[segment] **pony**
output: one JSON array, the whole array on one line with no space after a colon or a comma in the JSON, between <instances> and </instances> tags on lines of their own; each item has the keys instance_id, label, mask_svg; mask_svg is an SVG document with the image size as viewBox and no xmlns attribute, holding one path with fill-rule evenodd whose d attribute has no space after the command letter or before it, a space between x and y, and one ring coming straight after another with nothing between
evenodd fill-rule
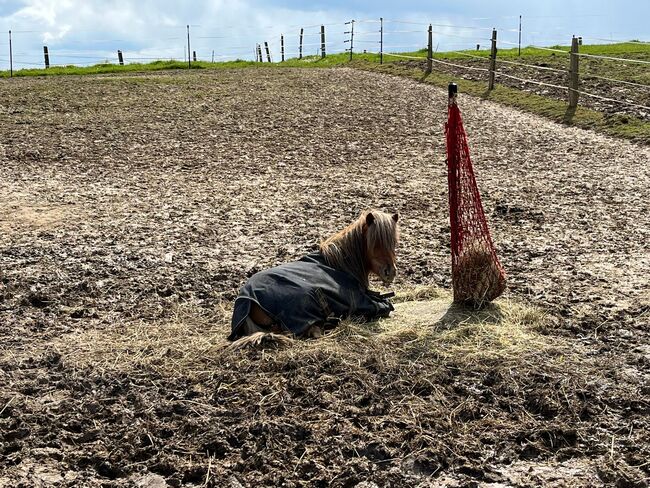
<instances>
[{"instance_id":1,"label":"pony","mask_svg":"<svg viewBox=\"0 0 650 488\"><path fill-rule=\"evenodd\" d=\"M382 295L369 289L371 275L376 275L387 285L393 282L397 274L396 249L399 240L398 213L390 214L375 210L366 210L351 224L320 243L318 252L310 254L293 263L287 263L255 274L244 284L235 302L229 339L233 341L231 348L268 342L287 343L289 337L316 338L322 336L324 329L334 327L342 318L352 317L369 320L387 315L394 309L387 298L393 294Z\"/></svg>"}]
</instances>

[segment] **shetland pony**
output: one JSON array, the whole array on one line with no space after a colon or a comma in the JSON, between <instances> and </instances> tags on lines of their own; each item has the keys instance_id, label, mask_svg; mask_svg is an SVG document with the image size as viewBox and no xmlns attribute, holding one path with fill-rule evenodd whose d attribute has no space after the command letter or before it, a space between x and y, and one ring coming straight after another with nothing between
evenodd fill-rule
<instances>
[{"instance_id":1,"label":"shetland pony","mask_svg":"<svg viewBox=\"0 0 650 488\"><path fill-rule=\"evenodd\" d=\"M388 214L374 209L362 213L358 219L339 232L321 242L319 252L308 255L298 261L282 265L253 275L241 290L236 302L232 320L231 347L238 347L266 342L288 342L287 336L314 338L321 336L325 328L347 317L371 319L388 315L393 308L385 297L369 290L369 275L376 275L386 284L392 283L397 273L395 252L399 237L398 224L398 214Z\"/></svg>"}]
</instances>

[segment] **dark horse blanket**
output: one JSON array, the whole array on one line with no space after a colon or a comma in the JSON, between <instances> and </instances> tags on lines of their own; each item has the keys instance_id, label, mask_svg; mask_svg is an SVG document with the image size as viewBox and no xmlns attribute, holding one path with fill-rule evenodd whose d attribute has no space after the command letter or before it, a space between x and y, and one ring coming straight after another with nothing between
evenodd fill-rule
<instances>
[{"instance_id":1,"label":"dark horse blanket","mask_svg":"<svg viewBox=\"0 0 650 488\"><path fill-rule=\"evenodd\" d=\"M256 302L282 329L300 336L313 325L336 324L340 319L351 317L367 320L388 316L394 308L388 299L375 292L368 291L352 274L329 267L321 253L312 253L297 261L259 272L252 276L242 288L235 303L231 326L232 330L229 340L234 340L242 334L238 331L250 313L251 302Z\"/></svg>"}]
</instances>

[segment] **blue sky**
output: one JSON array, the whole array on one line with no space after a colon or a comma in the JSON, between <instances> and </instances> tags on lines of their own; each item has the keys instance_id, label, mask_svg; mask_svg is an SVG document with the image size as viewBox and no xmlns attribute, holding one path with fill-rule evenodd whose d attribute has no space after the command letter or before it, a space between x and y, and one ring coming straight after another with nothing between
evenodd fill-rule
<instances>
[{"instance_id":1,"label":"blue sky","mask_svg":"<svg viewBox=\"0 0 650 488\"><path fill-rule=\"evenodd\" d=\"M582 35L586 42L603 42L607 39L633 39L650 40L650 0L630 0L624 3L601 0L586 1L556 0L521 2L500 0L443 2L421 1L410 2L378 1L327 1L196 0L192 2L161 0L0 0L0 70L8 67L8 29L13 31L14 65L18 68L42 65L42 46L48 44L53 64L92 64L106 60L115 61L117 48L123 50L127 60L155 58L184 59L186 39L185 24L190 24L192 48L201 59L211 59L213 50L217 59L252 58L255 43L269 41L274 59L279 58L280 33L285 34L287 55L296 53L300 26L305 26L305 54L313 54L317 51L319 23L326 24L329 52L345 50L345 21L353 18L360 21L357 25L356 48L372 51L378 48L378 17L385 18L385 45L387 50L402 51L424 47L426 40L426 23L434 23L434 44L441 50L453 50L474 47L477 43L487 46L491 28L498 28L501 47L511 47L517 40L518 15L523 15L522 44L550 45L560 43L567 44L572 34Z\"/></svg>"}]
</instances>

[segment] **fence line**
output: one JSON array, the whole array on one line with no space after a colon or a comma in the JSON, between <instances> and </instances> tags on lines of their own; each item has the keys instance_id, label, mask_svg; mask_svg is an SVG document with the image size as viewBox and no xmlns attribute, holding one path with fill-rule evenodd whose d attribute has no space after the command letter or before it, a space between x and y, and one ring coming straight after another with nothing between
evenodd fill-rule
<instances>
[{"instance_id":1,"label":"fence line","mask_svg":"<svg viewBox=\"0 0 650 488\"><path fill-rule=\"evenodd\" d=\"M600 55L596 55L584 53L578 53L577 55L581 57L585 57L603 59L619 61L635 63L640 64L650 65L650 61L639 60L635 59L615 57L609 56Z\"/></svg>"},{"instance_id":2,"label":"fence line","mask_svg":"<svg viewBox=\"0 0 650 488\"><path fill-rule=\"evenodd\" d=\"M459 69L486 72L490 72L494 69L494 74L502 78L512 79L525 83L557 89L572 94L569 98L570 105L577 106L578 101L577 96L581 95L594 98L612 103L620 104L645 110L650 110L650 108L638 103L606 97L578 89L579 78L578 73L578 64L576 60L580 57L586 57L624 62L628 62L645 65L650 65L649 61L601 55L594 55L579 52L576 38L574 38L571 52L561 49L538 46L530 46L541 50L568 55L572 58L571 66L568 70L570 82L569 86L565 86L512 75L496 69L462 65L437 59L433 55L431 58L385 53L384 55L407 59L426 60ZM568 71L546 66L541 66L507 60L498 58L498 63L563 74ZM589 74L582 74L583 79L594 78L635 87L650 91L650 85ZM459 51L449 51L452 53L470 58L488 61L490 57L477 55ZM505 41L500 41L505 44L518 45ZM496 61L496 53L494 56Z\"/></svg>"},{"instance_id":3,"label":"fence line","mask_svg":"<svg viewBox=\"0 0 650 488\"><path fill-rule=\"evenodd\" d=\"M385 56L389 56L408 59L419 60L426 61L428 57L416 56L404 55L393 53L388 52L384 52L383 55ZM378 55L381 53L375 52L369 54L374 54Z\"/></svg>"},{"instance_id":4,"label":"fence line","mask_svg":"<svg viewBox=\"0 0 650 488\"><path fill-rule=\"evenodd\" d=\"M603 100L605 101L614 102L646 110L650 110L650 107L645 106L631 102L618 100L605 97L587 92L582 91L578 91L580 94L594 98Z\"/></svg>"},{"instance_id":5,"label":"fence line","mask_svg":"<svg viewBox=\"0 0 650 488\"><path fill-rule=\"evenodd\" d=\"M534 45L529 46L536 49L544 50L546 51L560 53L570 55L571 53L570 51L566 51L561 49L551 48L550 48Z\"/></svg>"},{"instance_id":6,"label":"fence line","mask_svg":"<svg viewBox=\"0 0 650 488\"><path fill-rule=\"evenodd\" d=\"M412 25L419 25L428 26L430 25L436 27L445 27L461 29L476 30L485 30L490 31L493 29L486 27L470 26L466 26L450 24L442 24L427 22L417 22L394 20L384 20L384 22Z\"/></svg>"},{"instance_id":7,"label":"fence line","mask_svg":"<svg viewBox=\"0 0 650 488\"><path fill-rule=\"evenodd\" d=\"M568 86L562 86L539 81L530 79L517 77L509 74L503 73L500 71L496 71L497 76L505 77L517 80L523 82L532 84L536 84L542 86L546 86L563 90L569 90Z\"/></svg>"},{"instance_id":8,"label":"fence line","mask_svg":"<svg viewBox=\"0 0 650 488\"><path fill-rule=\"evenodd\" d=\"M449 51L452 53L468 57L475 58L483 60L489 60L489 58L484 56L480 56L472 54L461 52L463 51Z\"/></svg>"},{"instance_id":9,"label":"fence line","mask_svg":"<svg viewBox=\"0 0 650 488\"><path fill-rule=\"evenodd\" d=\"M570 51L567 51L560 49L545 47L540 46L530 44L532 45L525 46L527 47L546 51L559 53L566 54L570 54ZM518 46L518 43L509 42L507 41L501 40L497 42L504 44L514 46Z\"/></svg>"},{"instance_id":10,"label":"fence line","mask_svg":"<svg viewBox=\"0 0 650 488\"><path fill-rule=\"evenodd\" d=\"M384 44L384 48L393 48L391 49L400 48L409 48L420 47L420 44L416 44L400 45L388 45Z\"/></svg>"},{"instance_id":11,"label":"fence line","mask_svg":"<svg viewBox=\"0 0 650 488\"><path fill-rule=\"evenodd\" d=\"M637 87L646 90L650 91L650 85L648 85L617 79L610 78L596 75L587 74L583 74L582 77L585 78L590 78L599 79L607 81L615 82Z\"/></svg>"},{"instance_id":12,"label":"fence line","mask_svg":"<svg viewBox=\"0 0 650 488\"><path fill-rule=\"evenodd\" d=\"M325 48L329 54L348 52L352 58L354 45L350 36L350 24L366 24L366 30L354 30L354 39L357 46L362 45L362 52L395 58L424 61L467 71L488 72L492 81L494 76L516 80L522 83L548 87L569 92L569 104L576 107L578 95L646 110L650 108L636 102L606 97L580 89L578 79L597 79L650 91L650 85L587 73L579 73L579 59L587 58L648 66L650 62L645 60L579 52L577 38L573 38L571 52L561 48L529 44L528 47L569 56L571 63L567 69L531 64L498 57L496 45L521 46L521 41L496 40L496 30L487 27L423 22L393 19L363 19L348 22L317 24L300 28L300 38L297 31L288 35L280 33L264 36L264 41L255 45L264 46L269 60L273 57L271 51L280 43L282 55L276 58L284 60L286 56L313 56L313 52L308 54L302 48L319 48L316 54L325 57ZM429 41L429 55L421 56L388 52L392 50L407 48L424 48L427 31L423 29L399 28L386 29L384 23L395 25L427 26L430 33L440 39L455 38L476 41L490 41L493 45L491 55L477 55L466 50L446 51L451 54L490 62L488 67L466 65L440 59L434 55ZM44 45L45 66L65 66L61 64L49 64L49 60L85 60L115 62L115 51L123 65L122 56L129 62L151 60L175 60L168 54L158 56L139 50L134 52L132 57L124 50L113 51L100 49L77 51L49 49ZM499 63L506 65L568 75L569 82L566 86L513 75L496 68ZM217 49L202 46L198 49L212 51L212 59L235 59L238 53L245 56L250 53L251 46L222 46ZM43 64L14 58L32 55L23 51L10 52L9 62L18 66L43 66ZM76 40L65 41L72 44L115 44L133 42L122 39L102 39ZM189 51L190 38L189 31L189 26L171 26L172 29L188 28L187 44L183 54L188 62L192 56L196 62L197 50ZM239 36L214 34L216 35L201 35L193 38L200 41L233 39ZM409 40L405 35L422 35L422 44L389 43L401 38ZM432 30L432 26L478 32L476 37L464 32L458 34ZM154 39L135 39L138 42L185 41L185 37L163 37ZM648 46L650 42L642 41L620 41L597 37L580 37L586 39L631 43ZM32 30L17 30L10 33L17 34L24 40L23 35L40 33ZM483 31L493 31L492 39L484 37ZM499 29L503 32L521 32L521 29ZM335 27L325 38L325 28L329 26ZM11 47L11 43L1 42L0 47ZM315 27L321 32L304 32ZM256 46L256 60L261 61L258 51ZM378 30L373 29L374 24L381 24ZM349 42L348 50L340 46ZM463 46L470 43L459 43L454 46ZM363 49L363 44L373 49ZM5 58L0 58L0 62L7 62ZM231 30L235 28L228 27L222 30ZM314 40L306 43L302 39ZM475 49L481 49L478 42ZM375 52L378 43L380 51Z\"/></svg>"},{"instance_id":13,"label":"fence line","mask_svg":"<svg viewBox=\"0 0 650 488\"><path fill-rule=\"evenodd\" d=\"M421 35L423 31L419 30L413 30L395 31L389 31L383 30L384 34L401 33L417 33Z\"/></svg>"},{"instance_id":14,"label":"fence line","mask_svg":"<svg viewBox=\"0 0 650 488\"><path fill-rule=\"evenodd\" d=\"M475 71L489 72L489 68L483 68L470 66L466 66L448 62L440 60L435 58L431 58L431 61L440 64L447 65L459 68L472 70Z\"/></svg>"},{"instance_id":15,"label":"fence line","mask_svg":"<svg viewBox=\"0 0 650 488\"><path fill-rule=\"evenodd\" d=\"M619 43L627 43L641 45L646 45L650 44L650 41L645 41L631 40L627 41L621 40L609 39L593 37L589 37L581 36L584 38L582 39L593 40L610 42Z\"/></svg>"},{"instance_id":16,"label":"fence line","mask_svg":"<svg viewBox=\"0 0 650 488\"><path fill-rule=\"evenodd\" d=\"M478 40L483 41L488 40L486 41L491 41L491 39L489 38L475 37L460 35L454 34L450 34L438 31L432 31L433 34L437 34L442 36L458 38L471 40L475 42L476 41Z\"/></svg>"},{"instance_id":17,"label":"fence line","mask_svg":"<svg viewBox=\"0 0 650 488\"><path fill-rule=\"evenodd\" d=\"M554 68L544 66L534 65L523 63L516 62L502 59L499 59L498 62L501 63L520 66L537 69L542 70L550 71L560 73L566 73L566 70L562 70Z\"/></svg>"}]
</instances>

